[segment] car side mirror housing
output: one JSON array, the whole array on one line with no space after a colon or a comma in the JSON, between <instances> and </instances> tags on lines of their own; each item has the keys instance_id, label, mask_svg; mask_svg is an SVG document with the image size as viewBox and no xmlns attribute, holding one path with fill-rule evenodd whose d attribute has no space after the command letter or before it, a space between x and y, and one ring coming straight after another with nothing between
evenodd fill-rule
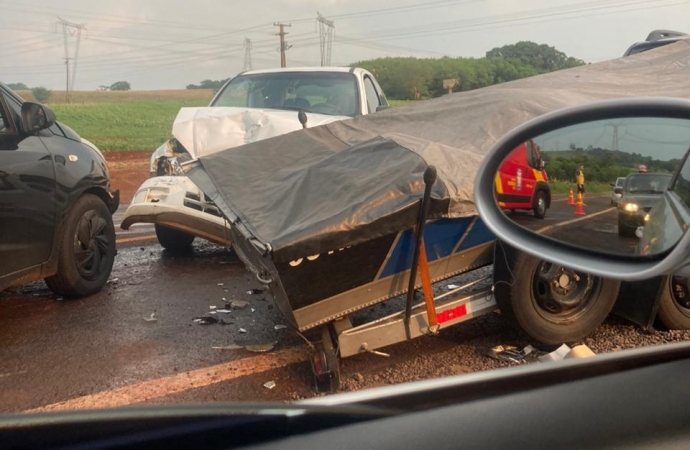
<instances>
[{"instance_id":1,"label":"car side mirror housing","mask_svg":"<svg viewBox=\"0 0 690 450\"><path fill-rule=\"evenodd\" d=\"M46 106L38 103L30 102L23 102L21 109L21 115L23 128L26 133L30 134L34 134L42 130L49 128L55 124L56 118L54 112Z\"/></svg>"},{"instance_id":2,"label":"car side mirror housing","mask_svg":"<svg viewBox=\"0 0 690 450\"><path fill-rule=\"evenodd\" d=\"M484 222L497 238L524 252L553 263L602 277L626 280L646 279L667 274L690 274L690 220L690 100L670 98L634 98L599 102L556 111L534 119L513 130L498 141L484 159L475 179L474 191L476 208ZM534 212L526 212L511 204L517 197L530 195L524 174L506 159L514 150L530 141L535 142L552 164L552 180L576 179L583 176L579 167L585 159L584 178L585 191L568 201L554 198L546 214L550 221L546 223ZM589 192L589 187L610 180L612 173L628 177L625 203L618 207L612 206L609 196ZM652 147L633 141L614 141L616 127L623 127L632 135L641 135L660 144ZM651 159L649 173L637 173L638 160Z\"/></svg>"}]
</instances>

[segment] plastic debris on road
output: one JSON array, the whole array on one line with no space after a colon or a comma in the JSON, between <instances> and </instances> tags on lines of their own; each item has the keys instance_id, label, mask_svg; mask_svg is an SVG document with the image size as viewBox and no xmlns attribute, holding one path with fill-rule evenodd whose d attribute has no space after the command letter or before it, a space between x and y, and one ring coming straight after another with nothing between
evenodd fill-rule
<instances>
[{"instance_id":1,"label":"plastic debris on road","mask_svg":"<svg viewBox=\"0 0 690 450\"><path fill-rule=\"evenodd\" d=\"M218 286L222 286L225 284L223 283L217 283Z\"/></svg>"},{"instance_id":2,"label":"plastic debris on road","mask_svg":"<svg viewBox=\"0 0 690 450\"><path fill-rule=\"evenodd\" d=\"M285 325L279 324L274 326L274 330L278 330L285 329L288 327Z\"/></svg>"},{"instance_id":3,"label":"plastic debris on road","mask_svg":"<svg viewBox=\"0 0 690 450\"><path fill-rule=\"evenodd\" d=\"M144 320L147 322L156 322L157 320L157 318L155 318L155 313L150 313L152 314L148 317L144 317Z\"/></svg>"},{"instance_id":4,"label":"plastic debris on road","mask_svg":"<svg viewBox=\"0 0 690 450\"><path fill-rule=\"evenodd\" d=\"M108 279L107 284L115 284L119 283L119 278L114 278L109 280Z\"/></svg>"},{"instance_id":5,"label":"plastic debris on road","mask_svg":"<svg viewBox=\"0 0 690 450\"><path fill-rule=\"evenodd\" d=\"M453 284L449 284L448 286L447 284L447 289L452 290L457 289L461 286Z\"/></svg>"},{"instance_id":6,"label":"plastic debris on road","mask_svg":"<svg viewBox=\"0 0 690 450\"><path fill-rule=\"evenodd\" d=\"M193 322L198 323L201 325L206 325L215 324L219 322L217 318L209 316L200 316L202 317L197 317L193 319Z\"/></svg>"},{"instance_id":7,"label":"plastic debris on road","mask_svg":"<svg viewBox=\"0 0 690 450\"><path fill-rule=\"evenodd\" d=\"M247 294L251 295L255 295L264 293L264 290L255 288L248 291L247 290Z\"/></svg>"},{"instance_id":8,"label":"plastic debris on road","mask_svg":"<svg viewBox=\"0 0 690 450\"><path fill-rule=\"evenodd\" d=\"M218 306L213 305L209 306L209 309L213 309L211 310L218 308L216 307Z\"/></svg>"},{"instance_id":9,"label":"plastic debris on road","mask_svg":"<svg viewBox=\"0 0 690 450\"><path fill-rule=\"evenodd\" d=\"M247 330L243 328L239 328L238 332L239 331L241 333L247 333Z\"/></svg>"},{"instance_id":10,"label":"plastic debris on road","mask_svg":"<svg viewBox=\"0 0 690 450\"><path fill-rule=\"evenodd\" d=\"M517 347L504 345L500 345L490 349L487 353L487 356L497 360L518 363L523 363L528 356L537 357L539 352L535 348L530 345L527 346L523 349L518 349Z\"/></svg>"},{"instance_id":11,"label":"plastic debris on road","mask_svg":"<svg viewBox=\"0 0 690 450\"><path fill-rule=\"evenodd\" d=\"M249 304L249 302L245 301L238 300L234 300L230 302L230 308L233 309L242 309L246 308Z\"/></svg>"},{"instance_id":12,"label":"plastic debris on road","mask_svg":"<svg viewBox=\"0 0 690 450\"><path fill-rule=\"evenodd\" d=\"M215 311L219 313L223 313L227 314L233 312L229 309L221 308L223 309L216 309Z\"/></svg>"},{"instance_id":13,"label":"plastic debris on road","mask_svg":"<svg viewBox=\"0 0 690 450\"><path fill-rule=\"evenodd\" d=\"M258 344L247 345L244 347L247 351L255 353L265 353L273 350L277 344L277 340L273 342Z\"/></svg>"},{"instance_id":14,"label":"plastic debris on road","mask_svg":"<svg viewBox=\"0 0 690 450\"><path fill-rule=\"evenodd\" d=\"M539 357L539 361L543 362L558 361L565 359L571 359L586 358L596 356L594 352L585 345L579 345L572 348L565 344L564 344L555 350L554 351Z\"/></svg>"},{"instance_id":15,"label":"plastic debris on road","mask_svg":"<svg viewBox=\"0 0 690 450\"><path fill-rule=\"evenodd\" d=\"M233 344L232 345L222 346L212 346L211 348L215 350L236 350L243 349L244 347L239 345Z\"/></svg>"},{"instance_id":16,"label":"plastic debris on road","mask_svg":"<svg viewBox=\"0 0 690 450\"><path fill-rule=\"evenodd\" d=\"M277 384L273 381L268 381L270 382L266 382L263 386L268 389L273 389L276 385Z\"/></svg>"}]
</instances>

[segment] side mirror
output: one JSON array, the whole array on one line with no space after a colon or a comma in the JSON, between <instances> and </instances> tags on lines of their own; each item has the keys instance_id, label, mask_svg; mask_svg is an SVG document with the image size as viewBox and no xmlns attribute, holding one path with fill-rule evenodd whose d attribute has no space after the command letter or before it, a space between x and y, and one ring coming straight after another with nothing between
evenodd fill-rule
<instances>
[{"instance_id":1,"label":"side mirror","mask_svg":"<svg viewBox=\"0 0 690 450\"><path fill-rule=\"evenodd\" d=\"M50 127L55 124L56 117L53 111L48 107L38 103L28 102L23 102L21 109L21 115L23 128L26 133L33 134Z\"/></svg>"},{"instance_id":2,"label":"side mirror","mask_svg":"<svg viewBox=\"0 0 690 450\"><path fill-rule=\"evenodd\" d=\"M623 192L623 188L621 187L615 187L614 189L614 193L618 194L622 194Z\"/></svg>"},{"instance_id":3,"label":"side mirror","mask_svg":"<svg viewBox=\"0 0 690 450\"><path fill-rule=\"evenodd\" d=\"M390 109L393 107L386 105L381 105L376 108L376 112L384 111L385 110Z\"/></svg>"},{"instance_id":4,"label":"side mirror","mask_svg":"<svg viewBox=\"0 0 690 450\"><path fill-rule=\"evenodd\" d=\"M690 143L690 101L680 99L642 98L600 102L553 112L530 121L512 131L498 141L485 158L475 179L475 203L480 216L497 238L527 253L551 262L598 276L626 280L643 279L690 270L690 234L684 233L690 225L690 192L690 162L688 158ZM550 176L553 180L575 179L584 175L575 172L584 157L587 161L584 172L585 194L569 201L558 195L562 185L545 183L530 189L521 171L507 158L514 150L528 141L534 141L553 164ZM596 186L607 183L613 172L623 176L628 171L626 201L617 208L611 205L610 197L596 191ZM616 128L624 128L629 135L642 136L659 145L651 146L642 141L614 139ZM637 164L652 157L649 173L637 173ZM546 215L549 222L541 220Z\"/></svg>"}]
</instances>

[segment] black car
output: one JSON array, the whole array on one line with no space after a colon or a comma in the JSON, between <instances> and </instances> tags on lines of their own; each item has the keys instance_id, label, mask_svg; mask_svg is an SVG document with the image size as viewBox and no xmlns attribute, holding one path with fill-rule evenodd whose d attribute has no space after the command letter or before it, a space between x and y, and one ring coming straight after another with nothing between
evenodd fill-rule
<instances>
[{"instance_id":1,"label":"black car","mask_svg":"<svg viewBox=\"0 0 690 450\"><path fill-rule=\"evenodd\" d=\"M637 228L644 225L645 217L656 203L661 199L662 195L667 189L673 174L645 173L636 173L627 176L623 184L622 195L618 202L618 235L625 237L634 237Z\"/></svg>"},{"instance_id":2,"label":"black car","mask_svg":"<svg viewBox=\"0 0 690 450\"><path fill-rule=\"evenodd\" d=\"M119 205L119 193L111 191L109 173L105 159L98 149L64 124L55 121L55 115L47 106L26 101L0 82L0 291L43 278L51 290L60 295L71 297L85 296L99 291L110 275L116 253L114 228L112 218Z\"/></svg>"}]
</instances>

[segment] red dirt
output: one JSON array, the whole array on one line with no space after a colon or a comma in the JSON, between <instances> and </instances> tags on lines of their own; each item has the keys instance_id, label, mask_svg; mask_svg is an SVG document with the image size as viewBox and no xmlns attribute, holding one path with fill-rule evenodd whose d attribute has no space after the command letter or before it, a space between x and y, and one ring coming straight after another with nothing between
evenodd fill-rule
<instances>
[{"instance_id":1,"label":"red dirt","mask_svg":"<svg viewBox=\"0 0 690 450\"><path fill-rule=\"evenodd\" d=\"M104 154L108 163L111 179L111 186L113 190L120 190L120 201L123 205L131 202L134 194L138 188L149 176L149 165L151 154L150 152L131 151L111 151Z\"/></svg>"}]
</instances>

